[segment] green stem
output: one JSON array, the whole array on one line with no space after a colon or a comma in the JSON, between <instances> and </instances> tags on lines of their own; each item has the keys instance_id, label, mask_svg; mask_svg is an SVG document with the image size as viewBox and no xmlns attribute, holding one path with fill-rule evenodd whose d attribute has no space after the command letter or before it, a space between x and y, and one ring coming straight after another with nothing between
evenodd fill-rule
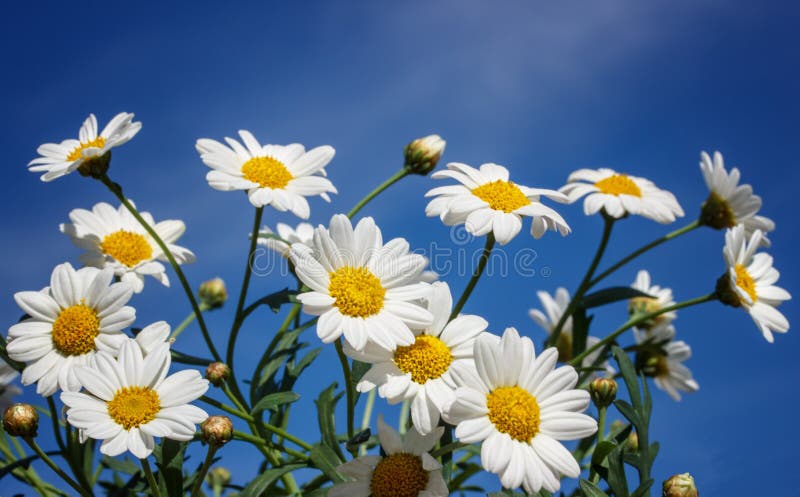
<instances>
[{"instance_id":1,"label":"green stem","mask_svg":"<svg viewBox=\"0 0 800 497\"><path fill-rule=\"evenodd\" d=\"M252 422L254 418L248 414L239 410L229 406L217 400L206 396L202 396L199 400L204 402L228 413L248 422Z\"/></svg>"},{"instance_id":2,"label":"green stem","mask_svg":"<svg viewBox=\"0 0 800 497\"><path fill-rule=\"evenodd\" d=\"M351 370L349 362L343 351L342 341L341 337L335 341L335 346L343 373L346 390L347 414L347 427L348 439L352 439L355 433L354 424L354 412L356 392L351 377ZM350 452L358 452L354 450Z\"/></svg>"},{"instance_id":3,"label":"green stem","mask_svg":"<svg viewBox=\"0 0 800 497\"><path fill-rule=\"evenodd\" d=\"M367 399L362 416L362 421L360 429L362 432L370 427L371 422L371 418L377 391L377 388L373 388L368 394ZM366 444L361 444L359 448L359 455L361 456L366 455L366 451L367 449Z\"/></svg>"},{"instance_id":4,"label":"green stem","mask_svg":"<svg viewBox=\"0 0 800 497\"><path fill-rule=\"evenodd\" d=\"M29 446L39 457L43 461L61 478L71 487L83 497L92 497L92 494L83 489L80 485L66 474L38 445L32 437L24 437L24 440Z\"/></svg>"},{"instance_id":5,"label":"green stem","mask_svg":"<svg viewBox=\"0 0 800 497\"><path fill-rule=\"evenodd\" d=\"M145 458L140 459L141 464L150 488L152 497L161 497L159 487L156 481L148 460Z\"/></svg>"},{"instance_id":6,"label":"green stem","mask_svg":"<svg viewBox=\"0 0 800 497\"><path fill-rule=\"evenodd\" d=\"M462 448L469 446L471 444L468 444L456 441L442 446L435 450L431 452L431 457L437 458L443 455L452 453Z\"/></svg>"},{"instance_id":7,"label":"green stem","mask_svg":"<svg viewBox=\"0 0 800 497\"><path fill-rule=\"evenodd\" d=\"M50 410L52 424L54 435L56 439L57 444L63 453L66 454L67 450L66 445L61 432L61 427L59 421L58 412L54 401L52 396L48 396L47 399L48 406Z\"/></svg>"},{"instance_id":8,"label":"green stem","mask_svg":"<svg viewBox=\"0 0 800 497\"><path fill-rule=\"evenodd\" d=\"M699 220L696 220L691 223L681 228L671 232L641 247L628 255L601 273L588 284L590 288L632 260L644 253L666 242L691 231L701 226Z\"/></svg>"},{"instance_id":9,"label":"green stem","mask_svg":"<svg viewBox=\"0 0 800 497\"><path fill-rule=\"evenodd\" d=\"M300 304L295 304L291 309L285 318L281 326L273 337L264 353L258 363L253 373L250 385L250 394L251 402L255 403L255 399L259 382L259 377L262 370L267 364L279 342L281 337L285 334L295 317L299 315L301 308Z\"/></svg>"},{"instance_id":10,"label":"green stem","mask_svg":"<svg viewBox=\"0 0 800 497\"><path fill-rule=\"evenodd\" d=\"M606 419L607 407L598 407L598 426L596 448L604 439L604 435ZM592 483L597 484L600 477L592 467L590 471L589 479Z\"/></svg>"},{"instance_id":11,"label":"green stem","mask_svg":"<svg viewBox=\"0 0 800 497\"><path fill-rule=\"evenodd\" d=\"M477 266L472 276L465 289L454 308L450 316L450 320L451 320L457 317L469 298L477 283L484 271L489 259L490 254L495 244L495 238L493 232L487 234L485 245Z\"/></svg>"},{"instance_id":12,"label":"green stem","mask_svg":"<svg viewBox=\"0 0 800 497\"><path fill-rule=\"evenodd\" d=\"M352 218L367 204L375 197L390 186L411 173L409 170L403 167L373 190L357 203L347 214L348 218Z\"/></svg>"},{"instance_id":13,"label":"green stem","mask_svg":"<svg viewBox=\"0 0 800 497\"><path fill-rule=\"evenodd\" d=\"M301 452L281 446L277 444L271 444L266 440L260 437L236 430L234 432L234 438L265 448L271 446L275 447L289 455L290 455L304 461L308 460L309 456Z\"/></svg>"},{"instance_id":14,"label":"green stem","mask_svg":"<svg viewBox=\"0 0 800 497\"><path fill-rule=\"evenodd\" d=\"M174 328L170 336L169 335L169 340L173 340L177 338L184 330L184 329L196 319L196 314L193 312L187 316L178 326ZM200 302L199 307L200 311L203 312L209 310L209 306L204 302Z\"/></svg>"},{"instance_id":15,"label":"green stem","mask_svg":"<svg viewBox=\"0 0 800 497\"><path fill-rule=\"evenodd\" d=\"M547 343L551 345L557 343L562 330L568 318L575 312L585 293L591 286L590 282L604 253L610 238L615 219L609 216L604 214L604 228L598 248L588 269L567 307L554 327L548 339Z\"/></svg>"},{"instance_id":16,"label":"green stem","mask_svg":"<svg viewBox=\"0 0 800 497\"><path fill-rule=\"evenodd\" d=\"M165 243L154 229L142 217L137 210L123 194L121 186L115 183L104 173L99 179L118 199L142 226L153 239L162 251L175 272L190 302L192 308L202 332L203 337L211 353L216 361L221 361L221 357L217 351L212 341L207 327L192 289L179 265Z\"/></svg>"},{"instance_id":17,"label":"green stem","mask_svg":"<svg viewBox=\"0 0 800 497\"><path fill-rule=\"evenodd\" d=\"M584 358L614 341L620 335L628 329L662 314L695 305L718 299L717 293L711 293L706 295L671 305L650 313L638 314L633 316L619 328L592 346L588 348L568 363L574 367L580 365Z\"/></svg>"},{"instance_id":18,"label":"green stem","mask_svg":"<svg viewBox=\"0 0 800 497\"><path fill-rule=\"evenodd\" d=\"M408 424L410 405L410 400L406 399L402 401L398 422L398 432L402 435L406 433Z\"/></svg>"},{"instance_id":19,"label":"green stem","mask_svg":"<svg viewBox=\"0 0 800 497\"><path fill-rule=\"evenodd\" d=\"M201 468L196 477L196 480L194 484L193 489L191 493L191 497L195 497L199 496L206 475L212 463L214 455L217 449L215 446L209 445L209 447L205 459Z\"/></svg>"}]
</instances>

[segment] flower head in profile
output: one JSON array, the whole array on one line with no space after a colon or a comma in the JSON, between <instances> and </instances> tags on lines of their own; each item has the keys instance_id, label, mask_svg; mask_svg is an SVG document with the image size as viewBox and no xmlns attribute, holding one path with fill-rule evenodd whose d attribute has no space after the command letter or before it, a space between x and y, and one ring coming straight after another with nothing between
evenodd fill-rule
<instances>
[{"instance_id":1,"label":"flower head in profile","mask_svg":"<svg viewBox=\"0 0 800 497\"><path fill-rule=\"evenodd\" d=\"M745 225L738 225L726 232L723 254L727 265L727 272L718 280L717 289L721 301L725 304L745 308L767 341L771 343L774 341L773 332L784 333L789 330L789 321L777 308L781 302L791 299L791 295L784 289L775 285L781 275L773 266L773 258L768 253L755 253L763 243L763 233L757 229L748 238Z\"/></svg>"},{"instance_id":2,"label":"flower head in profile","mask_svg":"<svg viewBox=\"0 0 800 497\"><path fill-rule=\"evenodd\" d=\"M700 167L706 184L710 192L701 209L700 222L715 229L732 228L739 224L744 226L746 236L750 237L755 230L759 230L764 234L774 230L775 224L771 219L758 215L762 202L761 197L754 194L750 184L739 184L740 172L737 168L732 168L730 172L726 171L722 154L714 151L713 159L704 150L701 154ZM769 241L766 236L762 236L762 242L765 246L769 246Z\"/></svg>"},{"instance_id":3,"label":"flower head in profile","mask_svg":"<svg viewBox=\"0 0 800 497\"><path fill-rule=\"evenodd\" d=\"M658 326L650 330L634 329L635 342L640 346L636 356L637 369L652 377L657 387L665 392L676 401L681 400L680 392L694 393L699 389L699 385L694 379L692 373L683 363L691 357L691 347L683 341L675 341L675 327L667 323Z\"/></svg>"},{"instance_id":4,"label":"flower head in profile","mask_svg":"<svg viewBox=\"0 0 800 497\"><path fill-rule=\"evenodd\" d=\"M451 368L458 364L473 365L473 345L476 337L485 330L488 324L482 317L471 315L460 315L448 323L452 307L452 298L448 284L441 282L432 284L430 295L427 299L427 308L435 319L430 326L422 330L414 330L415 340L413 344L388 350L369 344L359 352L346 345L345 353L357 360L372 364L356 387L361 393L377 388L379 394L393 405L407 399L410 403L413 426L423 435L430 433L439 423L441 413L445 406L454 400L455 385L450 374Z\"/></svg>"},{"instance_id":5,"label":"flower head in profile","mask_svg":"<svg viewBox=\"0 0 800 497\"><path fill-rule=\"evenodd\" d=\"M404 437L387 425L379 415L378 424L378 437L385 456L375 455L362 456L339 466L337 471L351 480L334 485L328 492L328 497L447 497L449 491L441 473L441 464L428 453L443 434L444 427L437 427L427 435L420 435L413 426Z\"/></svg>"},{"instance_id":6,"label":"flower head in profile","mask_svg":"<svg viewBox=\"0 0 800 497\"><path fill-rule=\"evenodd\" d=\"M640 215L663 224L671 223L684 215L683 210L672 193L659 188L652 182L644 178L623 174L607 168L602 168L597 170L581 169L570 174L567 184L559 190L568 196L570 204L585 196L584 211L586 215L593 215L601 210L613 218L621 218L629 214Z\"/></svg>"},{"instance_id":7,"label":"flower head in profile","mask_svg":"<svg viewBox=\"0 0 800 497\"><path fill-rule=\"evenodd\" d=\"M86 251L79 258L84 265L99 268L111 268L122 281L130 283L137 294L143 290L145 276L152 276L165 286L169 286L169 281L163 261L167 259L160 247L128 210L121 204L117 209L106 203L102 202L95 205L92 210L75 209L70 212L71 223L62 223L59 230L68 235L75 245ZM175 244L185 230L185 224L179 220L167 220L156 223L149 212L139 213L166 244L171 254L179 264L194 262L195 256L190 250Z\"/></svg>"},{"instance_id":8,"label":"flower head in profile","mask_svg":"<svg viewBox=\"0 0 800 497\"><path fill-rule=\"evenodd\" d=\"M311 246L315 229L311 223L301 222L294 228L287 224L283 223L277 223L276 228L276 232L266 226L259 231L257 243L277 252L285 257L289 257L290 248L293 243L300 243Z\"/></svg>"},{"instance_id":9,"label":"flower head in profile","mask_svg":"<svg viewBox=\"0 0 800 497\"><path fill-rule=\"evenodd\" d=\"M672 291L670 288L663 287L651 284L651 278L648 270L641 270L637 273L637 277L630 287L653 297L639 296L629 300L628 310L631 315L640 314L646 314L658 311L675 304ZM641 328L648 329L663 324L667 324L675 320L677 316L676 311L668 311L637 325Z\"/></svg>"},{"instance_id":10,"label":"flower head in profile","mask_svg":"<svg viewBox=\"0 0 800 497\"><path fill-rule=\"evenodd\" d=\"M437 171L431 176L436 179L452 178L461 184L434 188L426 193L426 197L434 197L425 208L428 217L438 216L448 226L464 224L467 231L476 236L483 236L491 232L501 245L510 242L521 230L523 217L532 217L531 234L538 239L549 229L565 235L569 233L570 229L565 220L554 210L540 202L541 196L560 201L566 201L566 197L561 193L551 190L531 188L509 181L509 172L505 167L491 163L484 164L478 169L459 163L450 163L447 170Z\"/></svg>"},{"instance_id":11,"label":"flower head in profile","mask_svg":"<svg viewBox=\"0 0 800 497\"><path fill-rule=\"evenodd\" d=\"M181 441L189 441L195 436L195 425L209 417L205 411L188 403L197 399L207 391L208 383L197 370L185 370L167 376L171 361L168 345L164 343L146 355L134 340L127 339L120 350L118 359L106 353L98 353L91 365L77 368L75 372L85 390L80 392L62 392L61 399L67 408L66 415L69 424L81 430L87 437L103 441L100 450L104 455L117 456L129 450L136 458L146 458L153 452L155 436Z\"/></svg>"},{"instance_id":12,"label":"flower head in profile","mask_svg":"<svg viewBox=\"0 0 800 497\"><path fill-rule=\"evenodd\" d=\"M105 161L107 167L107 158L102 157L112 149L127 142L137 134L142 126L140 122L133 122L134 114L122 112L116 115L104 128L98 135L98 122L94 114L90 114L81 127L78 139L67 139L58 143L47 143L40 146L36 152L41 156L34 159L29 163L28 167L31 172L45 172L41 177L42 181L51 181L79 169L88 173L92 162Z\"/></svg>"},{"instance_id":13,"label":"flower head in profile","mask_svg":"<svg viewBox=\"0 0 800 497\"><path fill-rule=\"evenodd\" d=\"M0 412L4 412L9 406L13 404L12 400L14 396L18 395L23 392L15 385L13 383L20 374L10 365L0 358Z\"/></svg>"},{"instance_id":14,"label":"flower head in profile","mask_svg":"<svg viewBox=\"0 0 800 497\"><path fill-rule=\"evenodd\" d=\"M290 256L298 278L312 290L296 296L306 313L320 316L317 326L317 334L324 343L331 343L343 334L352 349L363 350L368 341L391 351L397 346L408 346L415 343L415 337L410 328L425 328L431 324L433 317L430 312L415 301L428 296L430 285L422 282L420 277L427 263L423 256L409 252L409 244L405 239L396 238L384 244L380 230L370 217L362 219L354 229L348 216L339 214L332 217L329 229L322 226L316 227L311 245L296 243L292 245Z\"/></svg>"},{"instance_id":15,"label":"flower head in profile","mask_svg":"<svg viewBox=\"0 0 800 497\"><path fill-rule=\"evenodd\" d=\"M595 434L598 425L594 419L582 413L591 402L588 391L575 388L579 375L570 365L555 369L558 354L555 348L547 348L536 358L532 341L526 337L522 339L514 328L508 328L502 338L486 333L479 336L475 343L475 369L460 367L454 369L453 376L459 386L455 393L455 401L445 409L444 419L456 426L455 436L464 443L481 442L481 463L486 470L498 474L503 487L511 489L521 486L531 495L543 488L553 493L560 488L561 475L577 479L581 470L575 458L559 441L580 439Z\"/></svg>"},{"instance_id":16,"label":"flower head in profile","mask_svg":"<svg viewBox=\"0 0 800 497\"><path fill-rule=\"evenodd\" d=\"M278 145L261 145L248 130L240 130L239 134L243 144L231 138L225 138L227 145L211 139L204 138L197 140L196 148L205 164L213 169L205 177L212 188L223 191L246 190L251 204L258 208L269 205L282 212L289 211L303 219L309 219L310 207L305 197L318 195L329 201L328 193L337 193L336 189L330 181L316 173L324 174L324 168L336 154L332 147L325 145L306 151L302 144Z\"/></svg>"}]
</instances>

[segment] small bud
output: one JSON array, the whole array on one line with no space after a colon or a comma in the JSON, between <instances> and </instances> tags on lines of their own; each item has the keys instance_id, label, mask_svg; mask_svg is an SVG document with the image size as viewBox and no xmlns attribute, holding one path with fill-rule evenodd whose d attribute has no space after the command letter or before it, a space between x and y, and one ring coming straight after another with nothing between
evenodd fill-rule
<instances>
[{"instance_id":1,"label":"small bud","mask_svg":"<svg viewBox=\"0 0 800 497\"><path fill-rule=\"evenodd\" d=\"M726 228L732 228L737 224L735 216L728 202L724 199L712 191L701 207L701 213L699 219L700 224L711 227L718 230Z\"/></svg>"},{"instance_id":2,"label":"small bud","mask_svg":"<svg viewBox=\"0 0 800 497\"><path fill-rule=\"evenodd\" d=\"M201 302L205 304L212 309L222 307L228 297L226 287L224 281L219 277L206 281L201 284L198 292Z\"/></svg>"},{"instance_id":3,"label":"small bud","mask_svg":"<svg viewBox=\"0 0 800 497\"><path fill-rule=\"evenodd\" d=\"M228 379L231 373L230 367L226 364L219 362L213 362L207 366L205 378L214 386L219 387L223 385Z\"/></svg>"},{"instance_id":4,"label":"small bud","mask_svg":"<svg viewBox=\"0 0 800 497\"><path fill-rule=\"evenodd\" d=\"M589 391L594 404L599 408L604 408L611 404L616 397L618 387L615 380L611 378L595 378L589 385Z\"/></svg>"},{"instance_id":5,"label":"small bud","mask_svg":"<svg viewBox=\"0 0 800 497\"><path fill-rule=\"evenodd\" d=\"M638 439L638 435L635 431L631 431L624 443L624 449L631 452L637 452L639 447Z\"/></svg>"},{"instance_id":6,"label":"small bud","mask_svg":"<svg viewBox=\"0 0 800 497\"><path fill-rule=\"evenodd\" d=\"M211 446L216 447L220 447L232 439L233 433L233 426L231 420L226 416L209 416L201 425L202 440Z\"/></svg>"},{"instance_id":7,"label":"small bud","mask_svg":"<svg viewBox=\"0 0 800 497\"><path fill-rule=\"evenodd\" d=\"M78 167L79 174L85 177L90 177L98 179L104 176L109 169L111 157L111 152L110 150L103 154L103 155L91 157L83 160Z\"/></svg>"},{"instance_id":8,"label":"small bud","mask_svg":"<svg viewBox=\"0 0 800 497\"><path fill-rule=\"evenodd\" d=\"M10 436L33 437L37 436L39 416L35 408L28 404L20 403L16 403L6 409L3 418L3 425L4 429Z\"/></svg>"},{"instance_id":9,"label":"small bud","mask_svg":"<svg viewBox=\"0 0 800 497\"><path fill-rule=\"evenodd\" d=\"M693 477L688 473L674 475L663 482L663 497L698 497L699 493L695 485Z\"/></svg>"},{"instance_id":10,"label":"small bud","mask_svg":"<svg viewBox=\"0 0 800 497\"><path fill-rule=\"evenodd\" d=\"M207 483L213 488L220 488L225 486L229 484L231 480L231 474L229 470L223 467L217 466L208 471L206 478Z\"/></svg>"},{"instance_id":11,"label":"small bud","mask_svg":"<svg viewBox=\"0 0 800 497\"><path fill-rule=\"evenodd\" d=\"M446 142L438 135L430 135L425 137L414 140L405 147L405 168L415 174L426 175L432 171L436 166L446 146Z\"/></svg>"}]
</instances>

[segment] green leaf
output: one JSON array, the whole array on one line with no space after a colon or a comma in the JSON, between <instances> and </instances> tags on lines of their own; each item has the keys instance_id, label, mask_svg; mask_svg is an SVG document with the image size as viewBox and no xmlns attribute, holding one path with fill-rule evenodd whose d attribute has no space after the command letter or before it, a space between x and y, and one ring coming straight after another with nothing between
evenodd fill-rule
<instances>
[{"instance_id":1,"label":"green leaf","mask_svg":"<svg viewBox=\"0 0 800 497\"><path fill-rule=\"evenodd\" d=\"M252 408L251 415L255 417L261 412L265 410L275 410L279 406L294 402L301 397L296 393L291 391L286 392L279 392L267 395L257 402L257 404Z\"/></svg>"},{"instance_id":2,"label":"green leaf","mask_svg":"<svg viewBox=\"0 0 800 497\"><path fill-rule=\"evenodd\" d=\"M587 316L585 308L579 307L573 315L573 329L572 352L574 358L585 350L589 329L593 316Z\"/></svg>"},{"instance_id":3,"label":"green leaf","mask_svg":"<svg viewBox=\"0 0 800 497\"><path fill-rule=\"evenodd\" d=\"M606 480L608 483L613 495L618 496L628 496L629 492L624 468L622 447L618 446L607 457L609 468Z\"/></svg>"},{"instance_id":4,"label":"green leaf","mask_svg":"<svg viewBox=\"0 0 800 497\"><path fill-rule=\"evenodd\" d=\"M162 438L161 450L153 451L156 458L156 463L159 469L159 473L164 483L168 495L182 495L184 486L183 475L184 452L188 444L184 442L180 442L166 438Z\"/></svg>"},{"instance_id":5,"label":"green leaf","mask_svg":"<svg viewBox=\"0 0 800 497\"><path fill-rule=\"evenodd\" d=\"M299 377L303 370L305 370L317 357L321 352L323 348L319 347L311 350L296 363L287 365L287 371L288 375L294 378Z\"/></svg>"},{"instance_id":6,"label":"green leaf","mask_svg":"<svg viewBox=\"0 0 800 497\"><path fill-rule=\"evenodd\" d=\"M585 497L608 497L608 495L600 489L594 484L586 480L581 479L579 482L579 486Z\"/></svg>"},{"instance_id":7,"label":"green leaf","mask_svg":"<svg viewBox=\"0 0 800 497\"><path fill-rule=\"evenodd\" d=\"M614 401L615 407L619 410L622 415L627 419L635 426L641 425L641 418L632 406L628 402L618 399Z\"/></svg>"},{"instance_id":8,"label":"green leaf","mask_svg":"<svg viewBox=\"0 0 800 497\"><path fill-rule=\"evenodd\" d=\"M295 463L269 469L262 473L250 482L238 495L240 497L258 497L265 493L277 480L285 474L294 470L304 467L305 465L301 463ZM183 494L174 494L178 496Z\"/></svg>"},{"instance_id":9,"label":"green leaf","mask_svg":"<svg viewBox=\"0 0 800 497\"><path fill-rule=\"evenodd\" d=\"M337 471L336 469L343 461L329 446L317 444L312 449L309 455L310 458L315 467L321 471L334 482L340 482L345 480Z\"/></svg>"},{"instance_id":10,"label":"green leaf","mask_svg":"<svg viewBox=\"0 0 800 497\"><path fill-rule=\"evenodd\" d=\"M634 367L627 354L624 350L615 346L612 349L612 353L616 359L628 391L632 405L636 408L642 405L641 396L640 396L638 379Z\"/></svg>"},{"instance_id":11,"label":"green leaf","mask_svg":"<svg viewBox=\"0 0 800 497\"><path fill-rule=\"evenodd\" d=\"M649 490L655 481L651 478L640 485L631 495L631 497L642 497L645 495L649 495Z\"/></svg>"},{"instance_id":12,"label":"green leaf","mask_svg":"<svg viewBox=\"0 0 800 497\"><path fill-rule=\"evenodd\" d=\"M336 453L340 460L345 460L339 444L335 424L334 412L336 404L343 394L343 392L336 394L337 383L334 383L321 392L315 403L317 407L318 419L322 442L330 448Z\"/></svg>"},{"instance_id":13,"label":"green leaf","mask_svg":"<svg viewBox=\"0 0 800 497\"><path fill-rule=\"evenodd\" d=\"M597 445L592 456L591 463L594 466L603 466L603 463L609 453L616 448L617 444L608 440L605 440L597 444Z\"/></svg>"},{"instance_id":14,"label":"green leaf","mask_svg":"<svg viewBox=\"0 0 800 497\"><path fill-rule=\"evenodd\" d=\"M130 475L134 475L139 473L140 469L138 465L130 461L127 457L124 459L118 459L107 456L103 456L100 463L105 467L114 471Z\"/></svg>"},{"instance_id":15,"label":"green leaf","mask_svg":"<svg viewBox=\"0 0 800 497\"><path fill-rule=\"evenodd\" d=\"M644 297L653 298L653 296L630 287L612 287L600 290L584 296L581 302L581 307L587 309L637 297Z\"/></svg>"},{"instance_id":16,"label":"green leaf","mask_svg":"<svg viewBox=\"0 0 800 497\"><path fill-rule=\"evenodd\" d=\"M257 300L255 305L268 305L272 311L277 313L283 304L293 302L297 291L288 289L288 287L282 290L269 294Z\"/></svg>"}]
</instances>

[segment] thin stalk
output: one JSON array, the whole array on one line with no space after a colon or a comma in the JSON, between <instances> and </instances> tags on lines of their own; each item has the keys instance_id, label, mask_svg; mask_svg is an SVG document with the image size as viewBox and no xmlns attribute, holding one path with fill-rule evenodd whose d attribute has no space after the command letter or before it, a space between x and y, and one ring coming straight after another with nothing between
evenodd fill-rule
<instances>
[{"instance_id":1,"label":"thin stalk","mask_svg":"<svg viewBox=\"0 0 800 497\"><path fill-rule=\"evenodd\" d=\"M92 494L83 489L79 484L65 473L38 445L32 437L24 437L24 440L27 444L39 457L43 461L49 466L51 470L55 473L83 497L92 497Z\"/></svg>"},{"instance_id":2,"label":"thin stalk","mask_svg":"<svg viewBox=\"0 0 800 497\"><path fill-rule=\"evenodd\" d=\"M161 497L159 487L156 481L148 460L145 458L139 460L140 461L151 491L151 495L154 497Z\"/></svg>"},{"instance_id":3,"label":"thin stalk","mask_svg":"<svg viewBox=\"0 0 800 497\"><path fill-rule=\"evenodd\" d=\"M169 335L169 340L173 340L177 338L184 330L184 329L196 319L196 314L193 312L187 316L178 326L174 328L170 336ZM200 301L199 308L201 312L207 311L209 309L208 305Z\"/></svg>"},{"instance_id":4,"label":"thin stalk","mask_svg":"<svg viewBox=\"0 0 800 497\"><path fill-rule=\"evenodd\" d=\"M408 424L410 405L410 400L406 399L402 401L398 422L398 432L402 435L406 433Z\"/></svg>"},{"instance_id":5,"label":"thin stalk","mask_svg":"<svg viewBox=\"0 0 800 497\"><path fill-rule=\"evenodd\" d=\"M362 416L362 421L360 429L362 432L370 427L371 422L371 418L377 391L377 388L373 388L368 394L367 399ZM359 448L359 455L362 456L366 454L366 444L361 444Z\"/></svg>"},{"instance_id":6,"label":"thin stalk","mask_svg":"<svg viewBox=\"0 0 800 497\"><path fill-rule=\"evenodd\" d=\"M349 362L343 351L342 341L341 337L335 341L335 346L340 363L342 368L346 390L347 412L347 427L348 439L352 439L355 433L354 424L354 416L355 398L356 394L354 386L351 379L351 370ZM351 452L358 452L354 450Z\"/></svg>"},{"instance_id":7,"label":"thin stalk","mask_svg":"<svg viewBox=\"0 0 800 497\"><path fill-rule=\"evenodd\" d=\"M604 435L606 419L607 407L598 407L598 424L597 439L596 446L600 444L604 439ZM592 483L598 483L600 476L591 468L589 478Z\"/></svg>"},{"instance_id":8,"label":"thin stalk","mask_svg":"<svg viewBox=\"0 0 800 497\"><path fill-rule=\"evenodd\" d=\"M266 440L260 437L236 430L234 432L234 439L238 439L252 444L257 446L264 447L273 446L286 453L287 454L304 461L308 460L309 456L301 452L281 446L277 444L271 444Z\"/></svg>"},{"instance_id":9,"label":"thin stalk","mask_svg":"<svg viewBox=\"0 0 800 497\"><path fill-rule=\"evenodd\" d=\"M437 458L445 454L452 453L462 448L469 446L471 444L468 444L456 441L442 446L435 450L431 452L431 457Z\"/></svg>"},{"instance_id":10,"label":"thin stalk","mask_svg":"<svg viewBox=\"0 0 800 497\"><path fill-rule=\"evenodd\" d=\"M59 422L58 413L55 403L52 396L48 396L47 401L51 416L52 425L54 434L57 444L63 453L66 453L67 450L66 445L61 432L61 427Z\"/></svg>"},{"instance_id":11,"label":"thin stalk","mask_svg":"<svg viewBox=\"0 0 800 497\"><path fill-rule=\"evenodd\" d=\"M191 497L196 497L200 495L201 489L207 473L212 463L214 455L217 449L218 448L210 444L205 458L205 459L197 476L191 493Z\"/></svg>"},{"instance_id":12,"label":"thin stalk","mask_svg":"<svg viewBox=\"0 0 800 497\"><path fill-rule=\"evenodd\" d=\"M487 234L485 245L477 266L471 278L453 310L450 316L450 321L456 317L457 317L469 298L477 283L484 271L489 259L490 254L495 244L495 238L493 232Z\"/></svg>"},{"instance_id":13,"label":"thin stalk","mask_svg":"<svg viewBox=\"0 0 800 497\"><path fill-rule=\"evenodd\" d=\"M246 421L252 422L254 418L248 414L239 410L229 406L215 399L206 396L202 396L199 400L204 402L228 413Z\"/></svg>"},{"instance_id":14,"label":"thin stalk","mask_svg":"<svg viewBox=\"0 0 800 497\"><path fill-rule=\"evenodd\" d=\"M352 218L366 205L379 194L398 181L411 173L409 170L403 167L389 178L382 183L364 197L347 213L348 218Z\"/></svg>"}]
</instances>

